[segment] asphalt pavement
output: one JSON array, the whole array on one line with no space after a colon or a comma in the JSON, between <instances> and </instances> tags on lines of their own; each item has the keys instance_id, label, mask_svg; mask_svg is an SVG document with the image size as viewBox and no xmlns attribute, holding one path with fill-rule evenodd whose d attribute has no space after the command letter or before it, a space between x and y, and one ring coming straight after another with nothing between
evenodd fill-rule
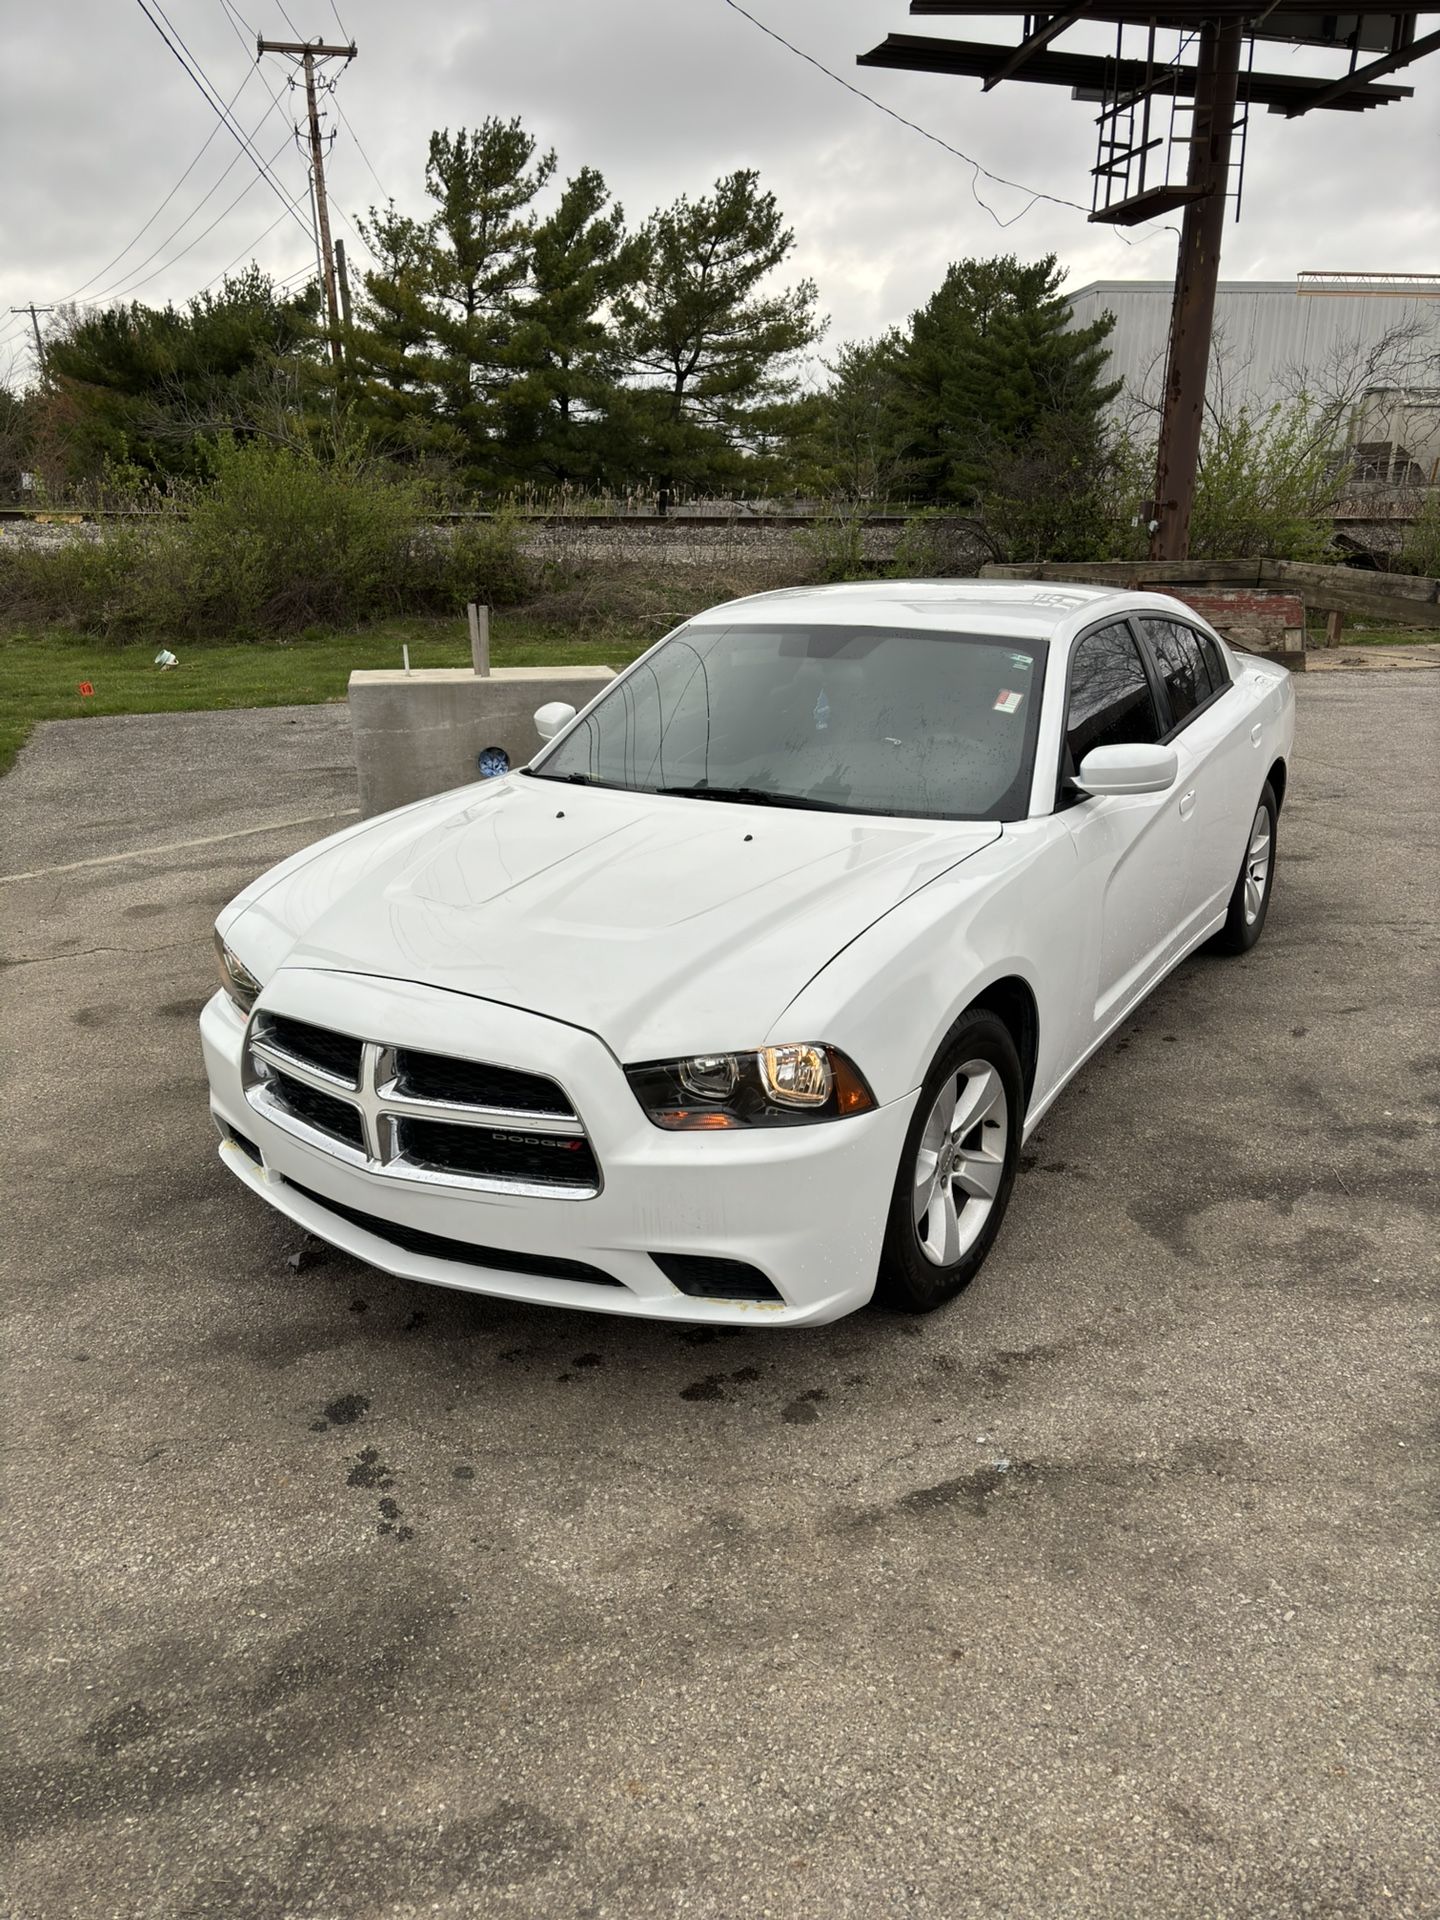
<instances>
[{"instance_id":1,"label":"asphalt pavement","mask_svg":"<svg viewBox=\"0 0 1440 1920\"><path fill-rule=\"evenodd\" d=\"M1187 963L1080 1076L1039 1130L996 1252L967 1296L925 1321L866 1312L814 1332L716 1334L511 1306L415 1286L320 1253L238 1187L216 1159L194 1020L211 986L213 913L254 873L343 820L356 801L343 708L90 720L42 726L0 789L0 875L0 946L0 1119L4 1172L6 1653L0 1814L12 1852L0 1899L7 1920L351 1917L801 1917L1144 1916L1144 1920L1440 1915L1440 1723L1436 1698L1437 1208L1440 675L1404 672L1307 675L1269 926L1251 956Z\"/></svg>"}]
</instances>

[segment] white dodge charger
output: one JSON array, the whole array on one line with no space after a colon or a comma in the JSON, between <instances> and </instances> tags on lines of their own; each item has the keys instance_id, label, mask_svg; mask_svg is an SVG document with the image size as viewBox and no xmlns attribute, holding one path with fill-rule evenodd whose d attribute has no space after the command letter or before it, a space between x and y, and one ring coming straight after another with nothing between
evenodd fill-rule
<instances>
[{"instance_id":1,"label":"white dodge charger","mask_svg":"<svg viewBox=\"0 0 1440 1920\"><path fill-rule=\"evenodd\" d=\"M764 594L707 611L661 640L580 714L555 706L536 715L547 744L530 766L354 826L274 867L227 905L216 924L222 984L200 1025L223 1161L255 1193L315 1235L392 1274L517 1299L692 1322L824 1323L876 1297L910 1311L935 1308L969 1283L997 1237L1024 1140L1080 1065L1176 964L1206 940L1240 953L1261 935L1293 737L1293 696L1284 668L1230 650L1203 621L1169 597L1047 584L891 582Z\"/></svg>"}]
</instances>

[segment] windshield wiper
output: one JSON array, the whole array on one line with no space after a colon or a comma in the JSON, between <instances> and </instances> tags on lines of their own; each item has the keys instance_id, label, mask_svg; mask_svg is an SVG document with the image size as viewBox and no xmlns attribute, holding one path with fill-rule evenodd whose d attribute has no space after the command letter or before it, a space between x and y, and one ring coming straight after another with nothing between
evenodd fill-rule
<instances>
[{"instance_id":1,"label":"windshield wiper","mask_svg":"<svg viewBox=\"0 0 1440 1920\"><path fill-rule=\"evenodd\" d=\"M693 785L667 786L655 789L660 794L673 797L686 797L811 810L846 812L857 810L848 803L815 799L749 786L716 786L705 782Z\"/></svg>"},{"instance_id":2,"label":"windshield wiper","mask_svg":"<svg viewBox=\"0 0 1440 1920\"><path fill-rule=\"evenodd\" d=\"M522 770L534 778L561 783L610 787L617 783L602 781L587 773L579 771L561 774L549 774L533 769L527 768Z\"/></svg>"}]
</instances>

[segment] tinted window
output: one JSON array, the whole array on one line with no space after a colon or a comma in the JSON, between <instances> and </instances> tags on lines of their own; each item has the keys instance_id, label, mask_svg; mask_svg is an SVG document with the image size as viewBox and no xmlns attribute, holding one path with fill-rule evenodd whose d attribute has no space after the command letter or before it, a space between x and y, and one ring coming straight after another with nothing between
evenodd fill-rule
<instances>
[{"instance_id":1,"label":"tinted window","mask_svg":"<svg viewBox=\"0 0 1440 1920\"><path fill-rule=\"evenodd\" d=\"M1019 819L1027 814L1046 645L931 630L831 625L760 625L687 625L606 692L591 714L533 768L535 775L706 799L733 797L827 810L960 818Z\"/></svg>"},{"instance_id":2,"label":"tinted window","mask_svg":"<svg viewBox=\"0 0 1440 1920\"><path fill-rule=\"evenodd\" d=\"M1205 633L1198 633L1197 637L1207 666L1212 692L1218 692L1232 683L1220 648L1212 636Z\"/></svg>"},{"instance_id":3,"label":"tinted window","mask_svg":"<svg viewBox=\"0 0 1440 1920\"><path fill-rule=\"evenodd\" d=\"M1157 742L1161 732L1148 675L1129 627L1122 622L1085 635L1072 655L1066 739L1073 774L1086 754L1094 747Z\"/></svg>"},{"instance_id":4,"label":"tinted window","mask_svg":"<svg viewBox=\"0 0 1440 1920\"><path fill-rule=\"evenodd\" d=\"M1172 726L1179 726L1197 706L1209 699L1212 690L1210 676L1197 634L1193 630L1174 621L1146 618L1142 623L1168 693Z\"/></svg>"}]
</instances>

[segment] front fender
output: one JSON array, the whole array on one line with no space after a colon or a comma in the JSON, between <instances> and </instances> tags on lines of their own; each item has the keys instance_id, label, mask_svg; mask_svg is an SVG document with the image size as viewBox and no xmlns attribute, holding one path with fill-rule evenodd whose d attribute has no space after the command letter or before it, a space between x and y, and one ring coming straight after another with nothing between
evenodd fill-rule
<instances>
[{"instance_id":1,"label":"front fender","mask_svg":"<svg viewBox=\"0 0 1440 1920\"><path fill-rule=\"evenodd\" d=\"M1005 826L1001 838L904 902L838 954L789 1004L767 1038L777 1042L811 1037L838 1046L855 1060L883 1104L917 1089L958 1016L991 984L1012 977L1025 981L1038 1007L1038 1053L1032 1105L1056 1084L1073 1052L1076 1010L1084 998L1084 957L1089 948L1088 919L1073 839L1054 816Z\"/></svg>"}]
</instances>

